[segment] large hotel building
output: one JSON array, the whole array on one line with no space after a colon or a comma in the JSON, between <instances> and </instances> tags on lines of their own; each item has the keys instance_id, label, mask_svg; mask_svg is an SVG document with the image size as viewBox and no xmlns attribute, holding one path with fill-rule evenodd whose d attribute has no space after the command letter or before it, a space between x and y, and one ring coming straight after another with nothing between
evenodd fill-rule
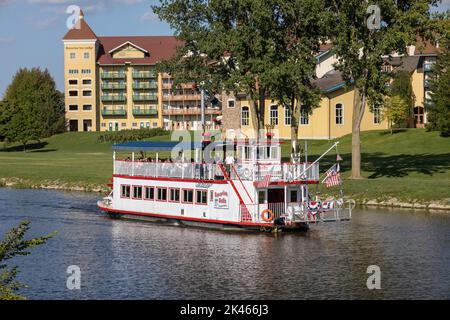
<instances>
[{"instance_id":1,"label":"large hotel building","mask_svg":"<svg viewBox=\"0 0 450 320\"><path fill-rule=\"evenodd\" d=\"M168 74L156 72L156 64L173 56L181 43L173 36L118 37L98 37L86 22L82 13L77 25L64 36L65 93L66 115L69 131L117 131L125 129L154 128L163 128L169 130L201 130L200 94L193 88L192 84L185 84L174 88L172 79ZM302 112L300 122L299 137L303 139L332 139L351 133L354 90L346 87L341 75L333 66L337 59L332 53L330 44L324 44L321 53L317 57L316 84L322 91L322 100L319 107L315 108L312 113ZM426 44L408 47L409 54L405 57L385 57L385 72L401 70L410 72L415 101L415 106L411 112L410 127L422 127L427 123L425 102L429 97L428 76L439 50L435 45ZM228 95L222 94L219 98L222 107L213 106L209 101L206 105L206 125L208 130L237 131L250 137L254 131L252 125L253 112L245 94ZM272 100L266 100L265 122L279 138L290 138L291 116L288 109ZM362 131L385 129L389 126L379 109L370 110L367 106L361 127ZM217 123L218 116L223 121Z\"/></svg>"}]
</instances>

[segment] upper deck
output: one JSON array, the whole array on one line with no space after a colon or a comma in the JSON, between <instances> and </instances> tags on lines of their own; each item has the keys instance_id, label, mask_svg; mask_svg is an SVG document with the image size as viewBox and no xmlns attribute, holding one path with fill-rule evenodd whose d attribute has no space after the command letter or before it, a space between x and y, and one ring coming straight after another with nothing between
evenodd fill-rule
<instances>
[{"instance_id":1,"label":"upper deck","mask_svg":"<svg viewBox=\"0 0 450 320\"><path fill-rule=\"evenodd\" d=\"M319 180L319 164L304 163L294 164L289 163L275 164L236 164L232 166L231 170L226 170L225 165L213 163L211 164L179 162L150 162L114 160L114 175L119 176L124 176L150 178L180 179L204 181L227 180L226 174L231 179L235 180L252 181L256 182L262 180L270 174L270 183L286 183L305 182L314 183Z\"/></svg>"}]
</instances>

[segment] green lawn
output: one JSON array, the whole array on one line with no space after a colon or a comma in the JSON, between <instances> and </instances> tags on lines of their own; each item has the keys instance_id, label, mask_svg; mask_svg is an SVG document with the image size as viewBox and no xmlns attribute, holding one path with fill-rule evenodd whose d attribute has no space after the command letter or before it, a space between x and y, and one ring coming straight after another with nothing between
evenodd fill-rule
<instances>
[{"instance_id":1,"label":"green lawn","mask_svg":"<svg viewBox=\"0 0 450 320\"><path fill-rule=\"evenodd\" d=\"M364 179L359 181L346 180L344 186L346 193L357 199L380 199L394 197L400 200L418 200L425 201L450 199L450 139L439 137L438 133L417 129L400 131L392 135L383 131L362 133L363 169ZM86 186L91 187L105 184L111 175L112 169L111 144L96 142L100 133L66 133L45 140L41 143L29 146L27 151L23 152L21 147L9 147L0 151L0 178L10 179L15 178L20 179L24 185L57 183L72 186ZM346 179L350 173L351 149L351 136L340 138L339 152L344 159L342 166L343 175ZM310 161L327 149L334 142L328 141L309 141ZM335 160L335 150L321 162L321 168L324 172ZM288 158L290 146L288 140L283 147L283 157ZM336 192L336 190L321 187L321 191L328 193ZM154 140L170 140L169 136L154 138Z\"/></svg>"}]
</instances>

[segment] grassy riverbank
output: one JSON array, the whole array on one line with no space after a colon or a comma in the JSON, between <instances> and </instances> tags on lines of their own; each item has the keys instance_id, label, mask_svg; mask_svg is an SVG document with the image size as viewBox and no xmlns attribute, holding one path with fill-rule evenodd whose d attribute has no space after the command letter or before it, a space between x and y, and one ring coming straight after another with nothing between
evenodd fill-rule
<instances>
[{"instance_id":1,"label":"grassy riverbank","mask_svg":"<svg viewBox=\"0 0 450 320\"><path fill-rule=\"evenodd\" d=\"M397 201L427 203L438 201L447 203L450 198L450 139L442 138L437 133L417 130L403 130L392 134L382 131L362 133L363 162L362 166L364 179L356 181L345 180L345 193L361 202L371 200L386 201L395 197ZM111 144L98 142L99 133L65 133L27 147L27 151L22 151L22 146L0 149L0 177L4 184L13 185L17 187L43 187L82 190L97 190L103 187L112 173ZM351 137L347 136L340 139L339 151L344 160L342 167L344 179L350 176L351 153ZM310 161L329 147L332 142L324 141L309 142ZM322 170L326 170L335 160L334 151L320 163ZM283 157L289 157L289 141L283 147ZM327 190L321 187L321 191L325 193L335 192L334 188ZM155 140L170 140L169 136L153 138Z\"/></svg>"}]
</instances>

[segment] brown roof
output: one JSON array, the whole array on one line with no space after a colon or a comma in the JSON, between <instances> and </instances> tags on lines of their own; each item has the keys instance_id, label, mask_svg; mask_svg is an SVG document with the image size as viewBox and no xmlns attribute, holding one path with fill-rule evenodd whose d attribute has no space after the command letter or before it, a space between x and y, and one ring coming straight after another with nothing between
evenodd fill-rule
<instances>
[{"instance_id":1,"label":"brown roof","mask_svg":"<svg viewBox=\"0 0 450 320\"><path fill-rule=\"evenodd\" d=\"M98 39L96 35L89 26L84 19L84 16L81 10L80 14L80 18L74 27L70 30L66 34L63 39L66 40L96 40Z\"/></svg>"},{"instance_id":2,"label":"brown roof","mask_svg":"<svg viewBox=\"0 0 450 320\"><path fill-rule=\"evenodd\" d=\"M427 40L425 41L422 37L418 36L417 37L416 45L414 54L417 55L437 55L441 52L440 51L432 42Z\"/></svg>"},{"instance_id":3,"label":"brown roof","mask_svg":"<svg viewBox=\"0 0 450 320\"><path fill-rule=\"evenodd\" d=\"M117 37L99 37L100 45L98 63L101 64L120 64L122 65L128 62L135 64L142 64L153 65L160 61L171 58L176 52L177 47L181 45L181 41L172 36L121 36ZM109 52L114 49L126 43L129 42L139 47L148 51L143 58L126 58L114 59Z\"/></svg>"},{"instance_id":4,"label":"brown roof","mask_svg":"<svg viewBox=\"0 0 450 320\"><path fill-rule=\"evenodd\" d=\"M411 73L412 72L420 67L420 57L418 56L405 56L401 57L393 57L385 59L385 62L394 67L396 72L397 71L407 71Z\"/></svg>"},{"instance_id":5,"label":"brown roof","mask_svg":"<svg viewBox=\"0 0 450 320\"><path fill-rule=\"evenodd\" d=\"M323 78L316 79L313 81L321 91L327 93L327 92L331 92L340 88L344 86L345 82L340 71L335 70L331 70L322 77Z\"/></svg>"}]
</instances>

